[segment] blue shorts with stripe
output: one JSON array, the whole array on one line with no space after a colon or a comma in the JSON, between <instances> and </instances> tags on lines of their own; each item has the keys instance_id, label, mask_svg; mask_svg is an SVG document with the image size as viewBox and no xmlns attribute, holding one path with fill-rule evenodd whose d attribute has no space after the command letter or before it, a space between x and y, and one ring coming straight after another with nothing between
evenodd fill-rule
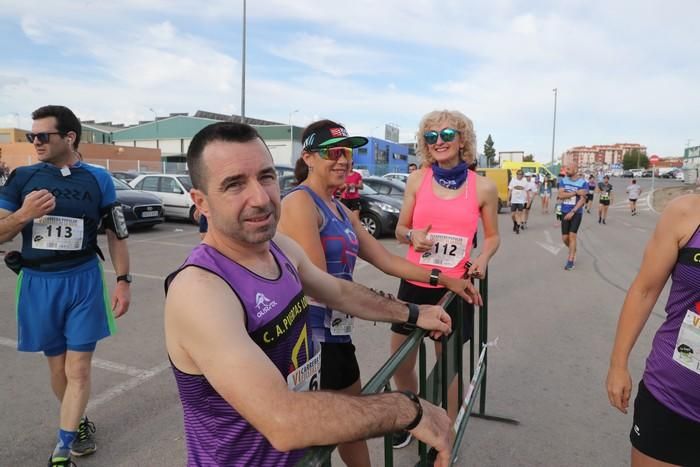
<instances>
[{"instance_id":1,"label":"blue shorts with stripe","mask_svg":"<svg viewBox=\"0 0 700 467\"><path fill-rule=\"evenodd\" d=\"M30 352L42 351L48 356L60 355L67 350L80 351L91 351L95 349L96 342L114 333L116 329L101 264L96 258L85 263L63 271L45 272L27 268L23 268L17 280L16 299L18 330L18 350Z\"/></svg>"}]
</instances>

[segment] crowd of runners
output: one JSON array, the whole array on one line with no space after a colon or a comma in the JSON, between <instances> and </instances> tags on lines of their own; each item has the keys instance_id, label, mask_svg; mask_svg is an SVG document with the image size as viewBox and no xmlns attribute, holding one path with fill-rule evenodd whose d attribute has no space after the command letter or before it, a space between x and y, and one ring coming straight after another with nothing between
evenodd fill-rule
<instances>
[{"instance_id":1,"label":"crowd of runners","mask_svg":"<svg viewBox=\"0 0 700 467\"><path fill-rule=\"evenodd\" d=\"M471 120L457 111L434 111L424 116L419 125L421 165L412 167L395 235L408 248L405 257L394 255L360 226L355 195L363 182L351 172L353 148L367 144L367 137L351 136L342 125L329 119L314 122L303 131L301 152L295 171L298 185L283 201L270 151L253 126L224 122L208 125L192 138L186 159L193 186L190 194L199 212L202 241L166 280L165 319L166 346L182 405L188 466L292 466L313 446L338 444L341 457L348 466L370 465L365 439L393 433L395 449L408 445L414 437L437 449L436 465L447 467L458 406L457 381L450 383L447 412L416 395L415 354L409 355L393 377L397 391L360 397L361 377L352 340L353 318L391 323L390 347L393 353L416 327L436 338L451 333L455 319L437 304L449 289L467 302L463 334L468 340L473 324L473 306L482 302L470 279L483 277L500 243L497 214L498 196L494 183L469 169L476 157L476 138ZM29 140L34 146L40 163L15 169L0 192L0 241L5 242L22 233L22 250L5 259L17 274L18 350L46 354L52 388L61 406L55 447L49 455L48 466L74 466L73 458L96 452L95 425L85 415L91 382L90 365L97 342L114 333L114 320L128 311L131 297L126 225L108 172L82 162L78 149L82 130L78 118L66 107L48 106L35 110ZM606 386L611 405L626 412L632 384L626 364L629 353L669 276L673 280L666 318L655 338L635 404L634 424L631 433L633 465L698 465L694 448L700 427L700 199L688 195L671 202L661 217L622 309ZM541 211L548 213L553 190L564 242L570 249L565 269L574 269L577 233L584 211L591 213L598 192L598 223L605 224L614 191L609 179L584 179L574 167L566 167L565 177L537 180L519 170L508 186L515 234L526 229L535 196L541 196ZM352 282L357 257L402 280L395 297ZM117 278L110 298L102 271L96 233L102 225ZM632 216L642 189L634 182L627 189ZM479 255L471 254L478 228L481 232Z\"/></svg>"}]
</instances>

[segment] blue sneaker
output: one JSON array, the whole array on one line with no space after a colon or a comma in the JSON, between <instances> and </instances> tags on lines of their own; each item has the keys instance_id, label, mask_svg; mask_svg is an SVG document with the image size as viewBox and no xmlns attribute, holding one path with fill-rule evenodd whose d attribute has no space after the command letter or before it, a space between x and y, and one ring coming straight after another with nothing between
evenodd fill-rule
<instances>
[{"instance_id":1,"label":"blue sneaker","mask_svg":"<svg viewBox=\"0 0 700 467\"><path fill-rule=\"evenodd\" d=\"M574 261L572 260L567 260L566 264L564 268L566 270L572 270L575 268Z\"/></svg>"}]
</instances>

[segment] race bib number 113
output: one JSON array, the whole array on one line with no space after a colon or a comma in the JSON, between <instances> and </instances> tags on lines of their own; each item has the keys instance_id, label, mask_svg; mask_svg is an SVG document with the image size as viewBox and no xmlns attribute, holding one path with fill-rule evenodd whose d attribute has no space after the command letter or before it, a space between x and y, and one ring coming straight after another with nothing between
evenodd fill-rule
<instances>
[{"instance_id":1,"label":"race bib number 113","mask_svg":"<svg viewBox=\"0 0 700 467\"><path fill-rule=\"evenodd\" d=\"M32 248L47 250L62 250L69 251L82 249L84 228L83 219L59 216L44 216L33 221L32 232Z\"/></svg>"}]
</instances>

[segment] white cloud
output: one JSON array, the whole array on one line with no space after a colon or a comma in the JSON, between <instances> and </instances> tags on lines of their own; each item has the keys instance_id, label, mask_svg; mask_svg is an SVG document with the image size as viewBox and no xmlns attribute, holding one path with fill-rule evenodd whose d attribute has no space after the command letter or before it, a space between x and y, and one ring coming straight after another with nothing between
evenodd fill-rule
<instances>
[{"instance_id":1,"label":"white cloud","mask_svg":"<svg viewBox=\"0 0 700 467\"><path fill-rule=\"evenodd\" d=\"M248 3L248 25L251 36L269 30L261 47L272 56L248 58L247 114L287 122L289 111L300 108L294 122L305 122L317 115L344 121L355 132L382 134L376 127L389 120L401 125L403 139L408 139L422 114L435 108L458 108L474 119L480 141L492 132L498 149L522 149L548 159L551 141L552 87L559 88L558 152L568 146L636 139L662 155L679 154L687 138L700 139L693 116L700 104L696 81L700 73L695 21L700 13L700 4L693 0L652 1L643 4L630 0L611 2L574 0L529 2L510 0L479 2L412 0L348 1L262 0ZM132 121L152 117L149 106L162 113L202 108L231 113L238 112L240 78L239 56L241 4L227 0L128 0L120 2L90 2L25 0L0 7L0 20L16 22L32 43L54 50L85 72L71 73L68 68L18 59L6 63L0 76L0 108L25 114L49 101L69 103L88 119Z\"/></svg>"}]
</instances>

